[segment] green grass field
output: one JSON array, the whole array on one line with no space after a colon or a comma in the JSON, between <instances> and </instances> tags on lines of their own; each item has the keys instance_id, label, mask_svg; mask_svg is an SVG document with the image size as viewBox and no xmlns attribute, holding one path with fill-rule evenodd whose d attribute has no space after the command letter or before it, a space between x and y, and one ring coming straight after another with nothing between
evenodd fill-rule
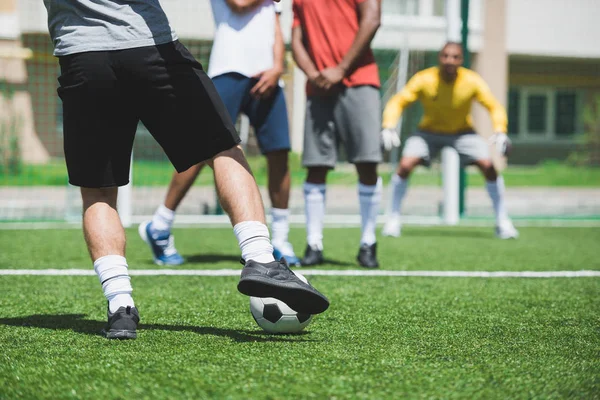
<instances>
[{"instance_id":1,"label":"green grass field","mask_svg":"<svg viewBox=\"0 0 600 400\"><path fill-rule=\"evenodd\" d=\"M600 398L600 278L471 278L343 276L311 276L308 270L306 277L332 300L331 309L316 317L301 335L267 335L254 322L248 309L248 299L236 291L237 277L179 276L133 276L134 295L142 320L137 341L106 341L99 333L105 322L105 302L96 276L0 276L0 399L112 398L325 399L476 398L483 399ZM522 228L519 241L494 240L491 228L428 228L407 226L401 239L379 238L381 270L428 271L555 271L600 270L597 248L600 241L600 228ZM91 269L80 229L59 230L0 230L0 269ZM193 229L175 229L177 247L189 262L184 269L239 269L237 244L230 229ZM359 229L325 229L326 270L359 270L354 260L359 236ZM128 261L132 270L161 268L151 263L146 246L131 228L128 232ZM298 252L304 247L304 229L293 228L290 237Z\"/></svg>"},{"instance_id":2,"label":"green grass field","mask_svg":"<svg viewBox=\"0 0 600 400\"><path fill-rule=\"evenodd\" d=\"M584 167L578 167L557 163L547 163L530 167L516 166L511 166L502 173L508 186L515 187L527 186L566 187L600 187L600 168ZM67 179L66 167L63 161L54 161L45 165L24 165L18 175L8 175L0 173L0 186L38 186L42 185L61 186L66 185ZM136 186L166 186L170 181L173 171L171 164L142 161L134 162L133 179ZM411 185L426 186L438 186L442 183L439 168L428 169L424 168L418 168L411 178ZM333 184L356 184L357 178L354 168L350 165L338 167L328 175L328 183ZM290 168L293 186L301 186L305 179L306 173L297 154L290 154ZM263 186L267 184L267 170L265 158L259 157L249 157L249 162L258 183ZM478 170L472 168L468 170L469 185L482 186L484 181ZM196 181L196 185L213 185L212 173L208 170L204 170ZM384 183L388 184L390 175L386 172L381 173ZM384 166L379 170L383 171L390 168Z\"/></svg>"}]
</instances>

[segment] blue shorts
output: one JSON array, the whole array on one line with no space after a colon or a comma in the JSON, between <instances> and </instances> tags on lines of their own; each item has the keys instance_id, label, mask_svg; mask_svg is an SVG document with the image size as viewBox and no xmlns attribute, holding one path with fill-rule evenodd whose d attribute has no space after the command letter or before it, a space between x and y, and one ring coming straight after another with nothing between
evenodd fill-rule
<instances>
[{"instance_id":1,"label":"blue shorts","mask_svg":"<svg viewBox=\"0 0 600 400\"><path fill-rule=\"evenodd\" d=\"M254 129L260 150L263 154L280 150L291 150L286 102L282 88L278 87L270 98L263 101L250 96L250 90L257 83L257 79L247 77L237 73L226 73L213 78L213 82L225 105L233 121L237 120L240 112L248 116L250 123Z\"/></svg>"}]
</instances>

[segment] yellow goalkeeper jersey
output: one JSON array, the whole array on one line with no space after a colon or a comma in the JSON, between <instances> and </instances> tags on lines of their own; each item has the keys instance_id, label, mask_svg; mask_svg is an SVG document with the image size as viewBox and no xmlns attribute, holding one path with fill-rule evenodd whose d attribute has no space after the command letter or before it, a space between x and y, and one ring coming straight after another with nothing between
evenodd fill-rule
<instances>
[{"instance_id":1,"label":"yellow goalkeeper jersey","mask_svg":"<svg viewBox=\"0 0 600 400\"><path fill-rule=\"evenodd\" d=\"M474 98L489 110L495 132L507 132L507 116L505 110L494 97L489 88L480 75L473 71L462 67L458 69L456 78L454 82L448 83L441 78L438 67L433 67L421 71L414 75L400 92L395 95L387 102L383 115L383 128L395 128L404 109L419 99L424 107L424 114L419 124L419 129L426 132L445 134L457 134L474 130L470 113L472 102Z\"/></svg>"}]
</instances>

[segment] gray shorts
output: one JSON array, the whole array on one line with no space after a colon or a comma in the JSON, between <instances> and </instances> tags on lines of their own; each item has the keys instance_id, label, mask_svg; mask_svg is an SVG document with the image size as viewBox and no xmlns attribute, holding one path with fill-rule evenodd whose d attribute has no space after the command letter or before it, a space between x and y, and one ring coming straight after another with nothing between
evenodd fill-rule
<instances>
[{"instance_id":1,"label":"gray shorts","mask_svg":"<svg viewBox=\"0 0 600 400\"><path fill-rule=\"evenodd\" d=\"M422 159L424 165L430 165L431 161L440 152L442 148L448 146L456 149L460 157L460 161L462 166L473 164L477 160L490 160L489 147L485 140L479 135L474 132L469 132L455 135L435 134L418 131L407 139L402 154L403 157L417 157Z\"/></svg>"},{"instance_id":2,"label":"gray shorts","mask_svg":"<svg viewBox=\"0 0 600 400\"><path fill-rule=\"evenodd\" d=\"M319 166L335 167L338 156L338 146L343 144L348 161L352 163L378 163L382 161L382 155L379 136L381 125L381 106L378 88L370 86L359 86L345 89L338 94L330 96L312 96L308 98L306 112L304 138L303 163L304 167Z\"/></svg>"}]
</instances>

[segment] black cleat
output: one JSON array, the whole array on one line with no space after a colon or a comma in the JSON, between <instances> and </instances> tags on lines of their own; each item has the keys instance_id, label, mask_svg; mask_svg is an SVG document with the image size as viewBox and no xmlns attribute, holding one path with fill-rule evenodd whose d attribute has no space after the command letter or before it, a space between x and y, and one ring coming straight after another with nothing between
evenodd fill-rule
<instances>
[{"instance_id":1,"label":"black cleat","mask_svg":"<svg viewBox=\"0 0 600 400\"><path fill-rule=\"evenodd\" d=\"M137 336L136 329L139 322L139 313L135 307L128 306L126 307L122 306L115 313L111 313L108 309L108 326L104 332L107 339L135 339Z\"/></svg>"},{"instance_id":2,"label":"black cleat","mask_svg":"<svg viewBox=\"0 0 600 400\"><path fill-rule=\"evenodd\" d=\"M248 296L259 297L272 297L281 300L298 313L313 314L323 313L329 306L329 300L309 284L305 283L296 276L289 268L284 258L280 260L268 263L260 263L253 260L247 261L241 273L241 277L237 287L240 292Z\"/></svg>"},{"instance_id":3,"label":"black cleat","mask_svg":"<svg viewBox=\"0 0 600 400\"><path fill-rule=\"evenodd\" d=\"M377 244L375 243L371 245L362 244L360 248L357 256L357 260L362 267L369 268L378 268L379 266L376 255Z\"/></svg>"},{"instance_id":4,"label":"black cleat","mask_svg":"<svg viewBox=\"0 0 600 400\"><path fill-rule=\"evenodd\" d=\"M323 254L322 250L315 249L308 245L307 245L304 256L300 262L301 266L310 266L322 264L324 261Z\"/></svg>"}]
</instances>

